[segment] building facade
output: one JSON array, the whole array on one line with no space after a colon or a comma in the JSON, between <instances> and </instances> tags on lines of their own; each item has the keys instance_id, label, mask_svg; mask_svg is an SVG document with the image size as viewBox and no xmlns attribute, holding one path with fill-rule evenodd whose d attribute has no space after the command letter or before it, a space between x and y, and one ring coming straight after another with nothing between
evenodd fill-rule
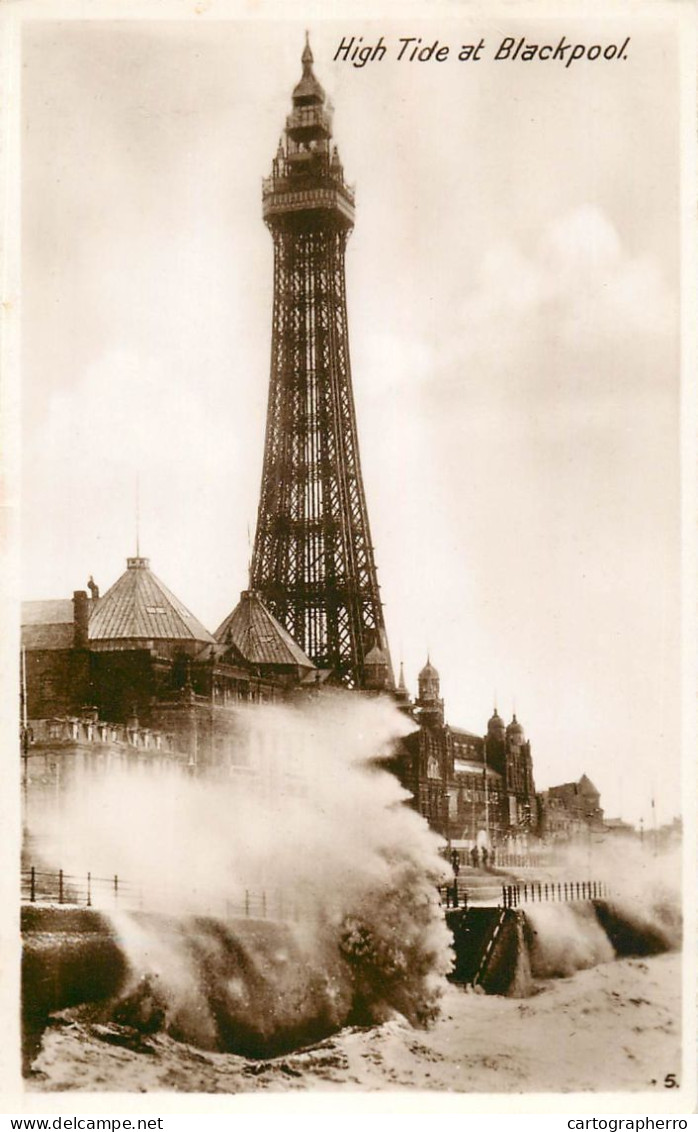
<instances>
[{"instance_id":1,"label":"building facade","mask_svg":"<svg viewBox=\"0 0 698 1132\"><path fill-rule=\"evenodd\" d=\"M530 745L515 715L507 728L495 710L484 736L446 723L438 672L429 659L418 677L418 695L413 705L401 704L414 720L418 728L404 739L395 761L396 773L413 798L413 807L451 844L466 850L475 845L494 847L523 846L538 834L538 814Z\"/></svg>"}]
</instances>

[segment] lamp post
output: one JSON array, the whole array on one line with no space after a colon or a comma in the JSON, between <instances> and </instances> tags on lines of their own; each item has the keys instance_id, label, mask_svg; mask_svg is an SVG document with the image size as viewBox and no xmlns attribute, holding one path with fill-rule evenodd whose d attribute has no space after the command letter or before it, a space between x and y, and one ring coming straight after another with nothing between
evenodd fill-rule
<instances>
[{"instance_id":1,"label":"lamp post","mask_svg":"<svg viewBox=\"0 0 698 1132\"><path fill-rule=\"evenodd\" d=\"M449 861L451 854L450 818L450 789L447 787L444 792L445 814L445 834L447 842L447 850Z\"/></svg>"}]
</instances>

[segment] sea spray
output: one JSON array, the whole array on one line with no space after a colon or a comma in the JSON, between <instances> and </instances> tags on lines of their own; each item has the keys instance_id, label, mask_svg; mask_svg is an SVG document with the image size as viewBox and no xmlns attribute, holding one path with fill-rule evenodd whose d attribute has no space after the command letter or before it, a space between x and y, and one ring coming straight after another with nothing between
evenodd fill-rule
<instances>
[{"instance_id":1,"label":"sea spray","mask_svg":"<svg viewBox=\"0 0 698 1132\"><path fill-rule=\"evenodd\" d=\"M603 838L598 834L582 843L556 847L554 863L555 870L569 880L587 880L592 877L603 883L605 896L592 902L526 904L527 931L533 976L541 978L564 976L612 959L616 956L653 954L680 947L682 930L680 871L680 853L676 847L655 854L652 844L616 834L611 838Z\"/></svg>"},{"instance_id":2,"label":"sea spray","mask_svg":"<svg viewBox=\"0 0 698 1132\"><path fill-rule=\"evenodd\" d=\"M526 907L531 973L535 978L567 977L577 971L613 960L615 953L613 947L598 921L592 904L585 902L575 903L556 903L532 905Z\"/></svg>"},{"instance_id":3,"label":"sea spray","mask_svg":"<svg viewBox=\"0 0 698 1132\"><path fill-rule=\"evenodd\" d=\"M207 769L193 775L180 766L154 767L144 758L72 775L57 810L42 814L46 852L61 845L61 866L71 872L125 878L131 900L116 910L110 894L103 898L128 958L131 975L115 1013L147 1026L155 1019L174 1036L205 1046L261 1056L328 1033L349 1021L368 1025L397 1011L419 1026L436 1016L444 976L451 967L450 939L436 895L436 885L447 879L438 839L405 803L407 796L394 777L379 765L410 726L389 702L342 693L323 693L295 706L265 706L238 712L229 742L216 752L205 752Z\"/></svg>"},{"instance_id":4,"label":"sea spray","mask_svg":"<svg viewBox=\"0 0 698 1132\"><path fill-rule=\"evenodd\" d=\"M605 904L613 910L613 915L631 930L627 944L615 949L624 954L649 953L681 947L682 937L681 849L677 844L657 851L653 838L646 837L644 841L631 836L594 837L590 835L586 843L557 849L556 865L570 879L594 878L603 882L607 896ZM610 924L602 919L603 926L606 930ZM630 937L636 941L634 949ZM620 940L613 938L614 946Z\"/></svg>"}]
</instances>

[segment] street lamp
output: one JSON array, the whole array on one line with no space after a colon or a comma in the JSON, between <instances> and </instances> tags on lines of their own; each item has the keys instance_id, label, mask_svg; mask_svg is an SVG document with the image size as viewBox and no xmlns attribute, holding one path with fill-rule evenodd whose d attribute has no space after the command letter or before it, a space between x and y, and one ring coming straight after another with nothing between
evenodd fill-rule
<instances>
[{"instance_id":1,"label":"street lamp","mask_svg":"<svg viewBox=\"0 0 698 1132\"><path fill-rule=\"evenodd\" d=\"M446 789L444 792L445 810L445 831L447 843L448 856L450 861L451 851L450 820L450 790Z\"/></svg>"}]
</instances>

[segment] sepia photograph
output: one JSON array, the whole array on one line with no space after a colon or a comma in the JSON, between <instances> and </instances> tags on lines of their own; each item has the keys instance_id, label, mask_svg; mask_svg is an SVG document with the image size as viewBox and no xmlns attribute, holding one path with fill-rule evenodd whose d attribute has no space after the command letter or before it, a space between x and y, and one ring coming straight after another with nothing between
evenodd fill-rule
<instances>
[{"instance_id":1,"label":"sepia photograph","mask_svg":"<svg viewBox=\"0 0 698 1132\"><path fill-rule=\"evenodd\" d=\"M16 812L21 1090L27 1107L59 1095L119 1095L324 1093L549 1098L618 1094L627 1111L692 1111L695 992L685 998L682 862L694 807L686 751L682 418L690 393L682 335L685 273L686 6L664 3L641 9L417 7L367 17L350 8L249 14L200 7L82 14L32 6L16 28L20 323L18 329L20 540L13 725L19 770L4 804Z\"/></svg>"}]
</instances>

